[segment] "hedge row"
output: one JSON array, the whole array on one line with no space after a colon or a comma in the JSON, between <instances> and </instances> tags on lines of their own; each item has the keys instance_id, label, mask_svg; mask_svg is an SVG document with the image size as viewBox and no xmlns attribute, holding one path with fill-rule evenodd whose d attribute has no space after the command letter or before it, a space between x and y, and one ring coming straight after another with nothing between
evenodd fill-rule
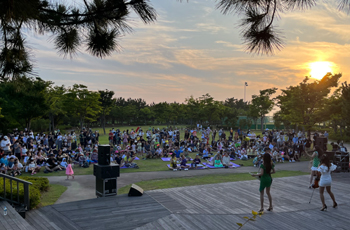
<instances>
[{"instance_id":1,"label":"hedge row","mask_svg":"<svg viewBox=\"0 0 350 230\"><path fill-rule=\"evenodd\" d=\"M32 185L29 185L29 189L30 209L36 208L39 203L40 203L41 199L41 192L44 192L48 190L49 186L49 181L47 178L33 177L17 177L23 180L25 180L32 183ZM12 181L12 199L17 200L17 183L16 181ZM24 187L22 183L19 183L19 194L18 192L20 202L24 202ZM6 198L9 199L11 198L11 194L10 181L9 179L6 179ZM4 191L3 180L1 177L0 182L0 194L3 198L4 195Z\"/></svg>"}]
</instances>

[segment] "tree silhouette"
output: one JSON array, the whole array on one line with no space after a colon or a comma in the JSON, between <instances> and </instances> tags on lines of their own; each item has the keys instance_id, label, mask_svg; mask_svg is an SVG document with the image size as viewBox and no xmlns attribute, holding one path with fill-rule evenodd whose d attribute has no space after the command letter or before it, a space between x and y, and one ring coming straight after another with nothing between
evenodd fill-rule
<instances>
[{"instance_id":1,"label":"tree silhouette","mask_svg":"<svg viewBox=\"0 0 350 230\"><path fill-rule=\"evenodd\" d=\"M56 3L46 0L0 0L0 33L1 41L0 46L1 50L0 55L0 79L5 79L17 77L26 74L33 74L33 65L30 59L30 53L25 41L23 34L23 30L29 30L38 34L52 34L53 39L56 50L64 56L68 56L72 57L78 53L80 47L85 47L91 55L102 58L109 55L114 51L118 51L119 47L118 38L124 34L129 32L133 29L126 23L132 10L139 16L144 23L150 23L156 20L156 12L150 4L148 0L94 0L90 1L84 0L77 4L67 2Z\"/></svg>"}]
</instances>

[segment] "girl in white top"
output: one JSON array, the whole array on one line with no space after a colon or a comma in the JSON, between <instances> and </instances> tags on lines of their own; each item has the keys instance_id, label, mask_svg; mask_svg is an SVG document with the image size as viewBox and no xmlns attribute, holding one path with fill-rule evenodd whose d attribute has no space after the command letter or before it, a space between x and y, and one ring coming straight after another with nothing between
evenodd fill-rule
<instances>
[{"instance_id":1,"label":"girl in white top","mask_svg":"<svg viewBox=\"0 0 350 230\"><path fill-rule=\"evenodd\" d=\"M331 172L335 170L337 166L330 163L329 157L325 154L322 154L321 157L320 161L320 165L317 170L321 173L320 183L319 181L320 191L320 198L323 206L321 210L322 211L328 210L327 209L327 205L325 204L324 193L324 192L325 187L327 191L331 198L333 202L333 208L336 208L337 206L334 195L331 190L331 184L332 180L331 176Z\"/></svg>"}]
</instances>

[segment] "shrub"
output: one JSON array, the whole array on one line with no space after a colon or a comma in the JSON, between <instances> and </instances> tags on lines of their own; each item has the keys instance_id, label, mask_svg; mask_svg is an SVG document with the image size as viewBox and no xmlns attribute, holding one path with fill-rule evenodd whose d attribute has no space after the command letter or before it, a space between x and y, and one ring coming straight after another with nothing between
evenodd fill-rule
<instances>
[{"instance_id":1,"label":"shrub","mask_svg":"<svg viewBox=\"0 0 350 230\"><path fill-rule=\"evenodd\" d=\"M49 188L49 181L47 178L33 177L19 177L19 179L25 180L32 183L33 184L29 186L29 191L30 207L28 208L32 209L36 207L41 201L41 192L47 191ZM18 185L19 190L18 194L20 202L24 202L24 187L22 183L19 183L19 187ZM10 180L6 178L6 197L7 199L11 199L11 191ZM17 200L17 183L16 181L12 181L12 199ZM0 195L4 197L4 192L3 179L1 179L0 182Z\"/></svg>"},{"instance_id":2,"label":"shrub","mask_svg":"<svg viewBox=\"0 0 350 230\"><path fill-rule=\"evenodd\" d=\"M40 177L36 177L22 176L17 178L24 180L25 180L34 184L31 186L37 187L41 192L46 191L48 191L50 185L49 184L49 180L46 178Z\"/></svg>"}]
</instances>

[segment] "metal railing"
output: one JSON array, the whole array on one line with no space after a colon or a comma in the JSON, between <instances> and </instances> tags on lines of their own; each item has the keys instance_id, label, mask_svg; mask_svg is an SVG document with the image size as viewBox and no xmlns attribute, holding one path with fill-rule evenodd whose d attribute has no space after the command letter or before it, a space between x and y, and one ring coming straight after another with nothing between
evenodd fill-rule
<instances>
[{"instance_id":1,"label":"metal railing","mask_svg":"<svg viewBox=\"0 0 350 230\"><path fill-rule=\"evenodd\" d=\"M27 181L23 180L4 174L0 173L0 177L4 178L3 179L3 193L0 193L0 200L4 200L8 202L12 205L19 205L24 206L25 210L29 210L30 208L29 187L29 185L32 185L32 183ZM19 194L20 188L20 184L23 184L24 193L24 197L22 202ZM17 197L13 192L13 182L18 182L16 183L17 191ZM10 195L6 195L6 186L10 186Z\"/></svg>"}]
</instances>

